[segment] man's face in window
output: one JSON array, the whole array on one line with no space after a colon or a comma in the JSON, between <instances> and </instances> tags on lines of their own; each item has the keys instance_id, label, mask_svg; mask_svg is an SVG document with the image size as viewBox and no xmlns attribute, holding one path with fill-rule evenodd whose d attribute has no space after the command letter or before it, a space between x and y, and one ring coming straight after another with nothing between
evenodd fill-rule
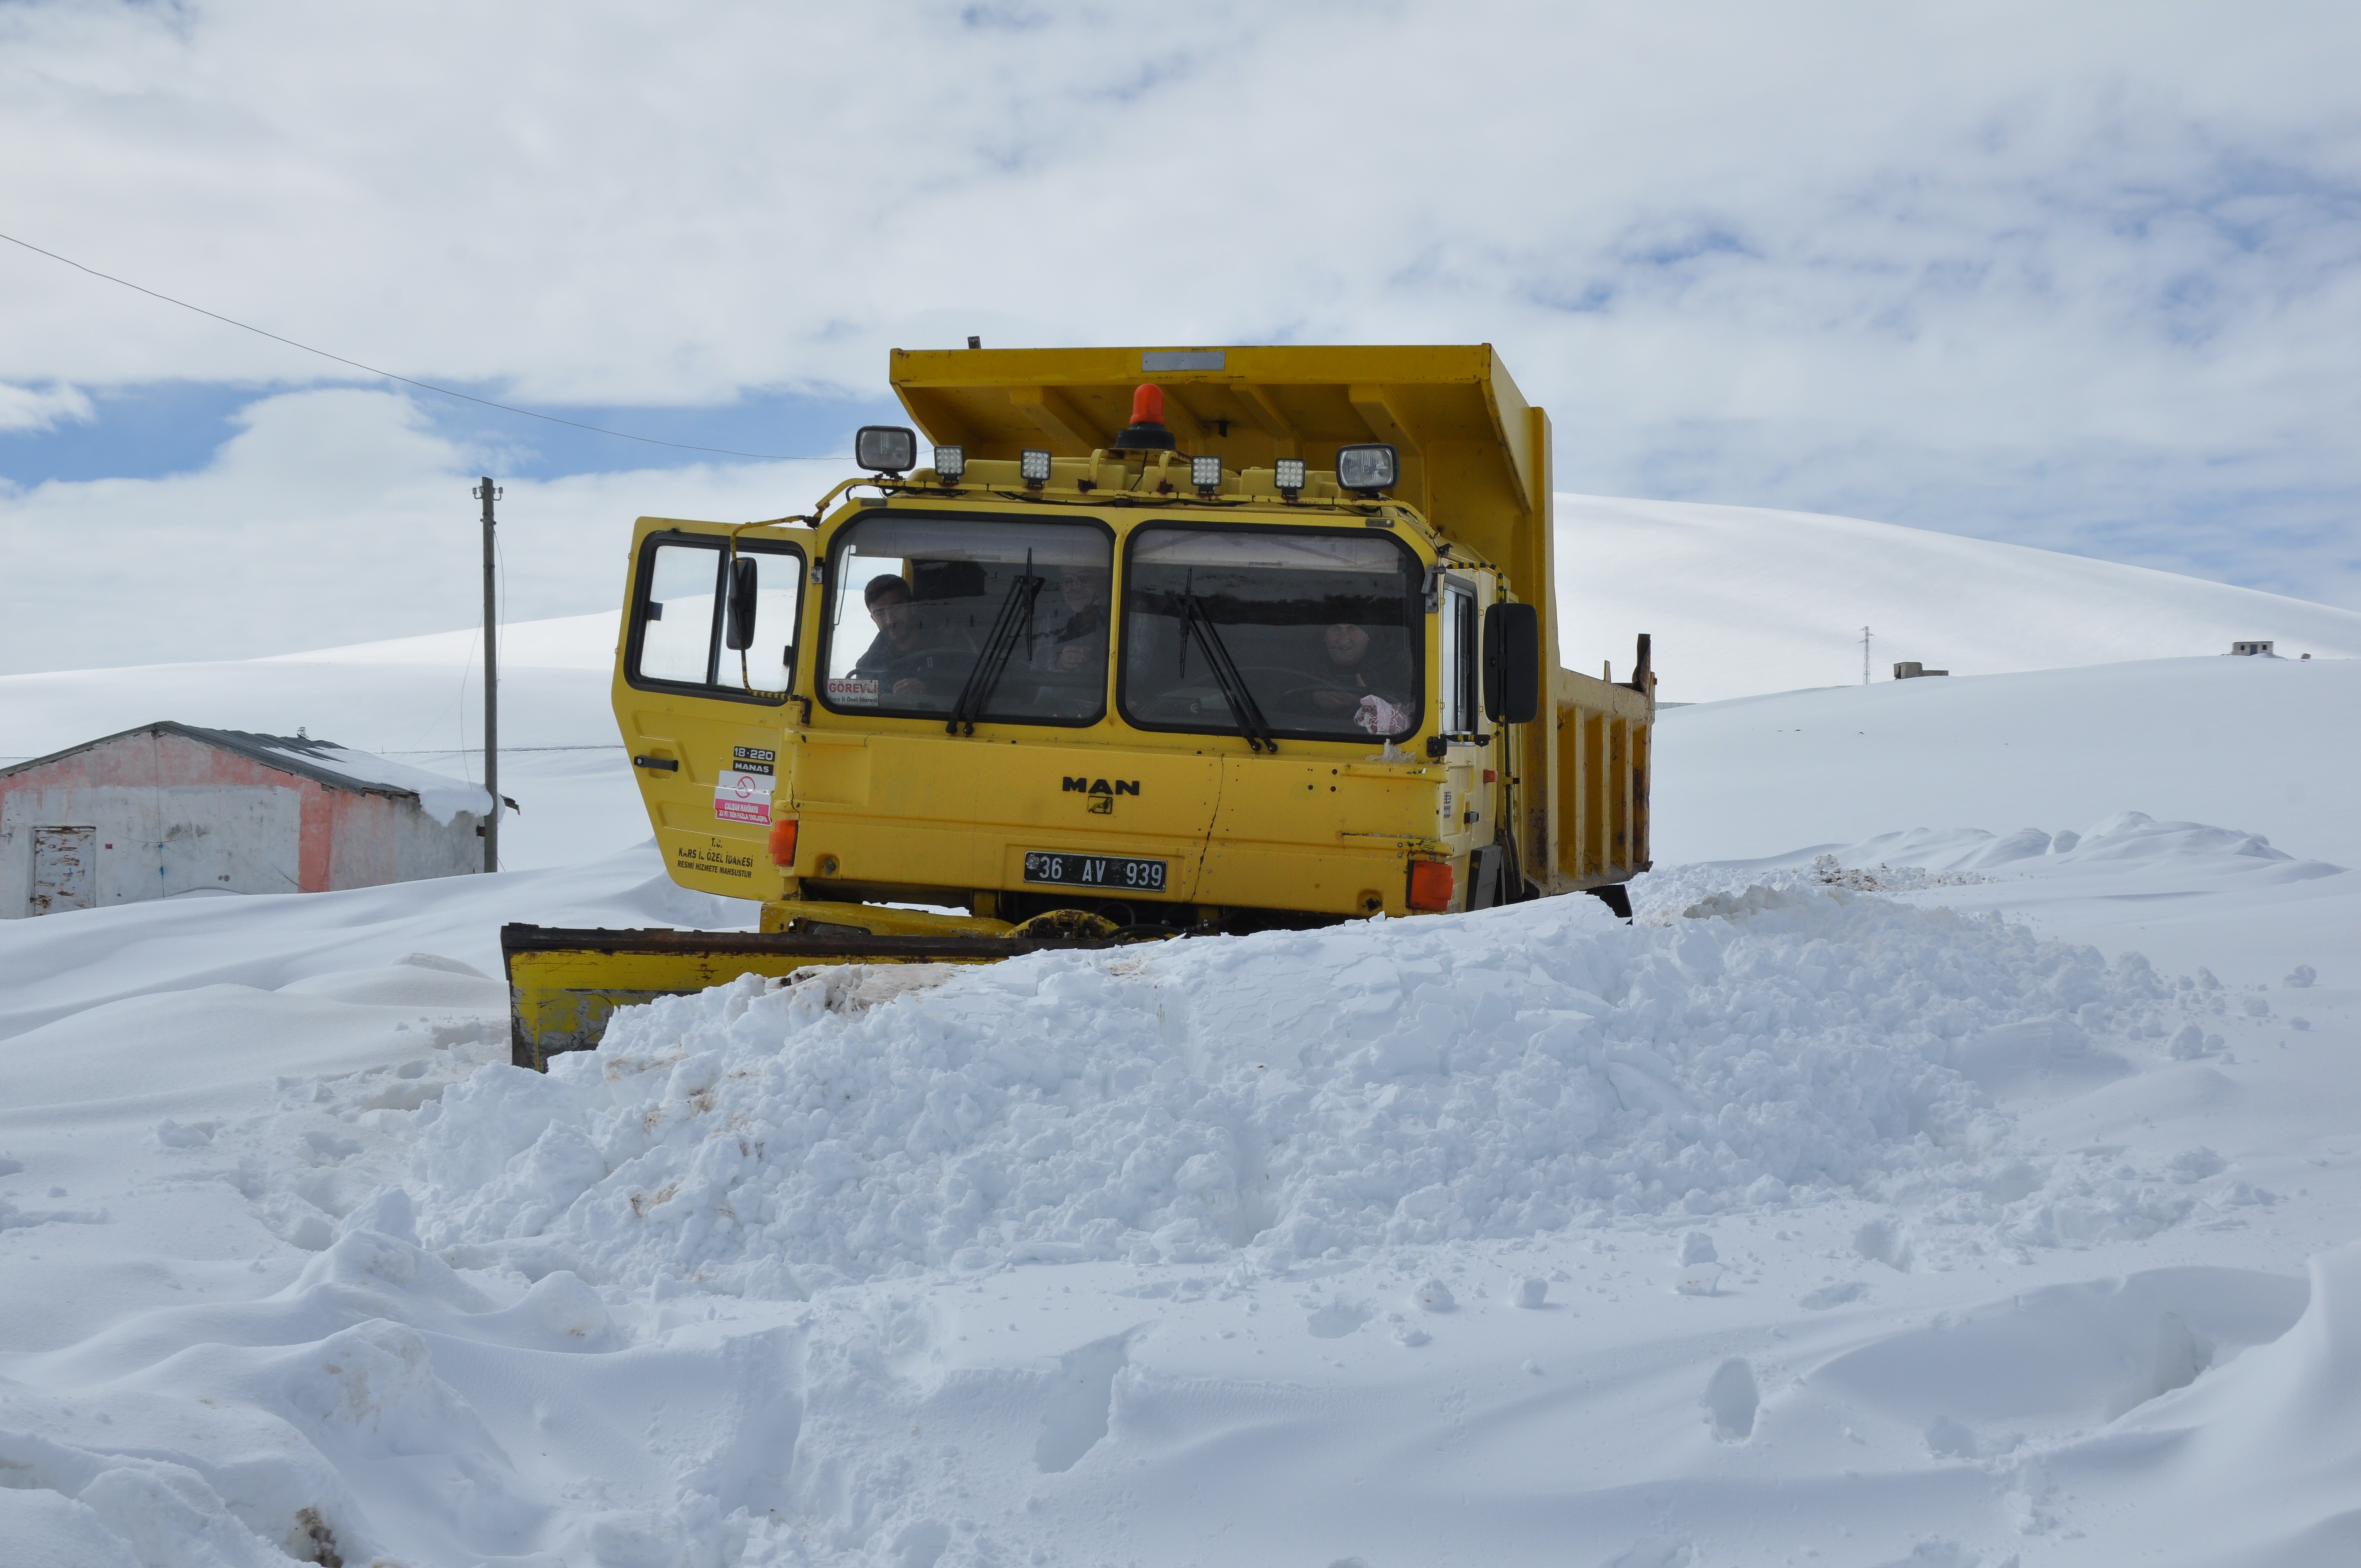
<instances>
[{"instance_id":1,"label":"man's face in window","mask_svg":"<svg viewBox=\"0 0 2361 1568\"><path fill-rule=\"evenodd\" d=\"M1342 669L1351 669L1358 665L1369 645L1369 634L1363 627L1350 623L1339 623L1329 626L1323 635L1329 657L1334 664Z\"/></svg>"},{"instance_id":2,"label":"man's face in window","mask_svg":"<svg viewBox=\"0 0 2361 1568\"><path fill-rule=\"evenodd\" d=\"M869 601L869 613L878 630L897 647L906 647L917 638L919 630L915 605L907 588L897 582Z\"/></svg>"},{"instance_id":3,"label":"man's face in window","mask_svg":"<svg viewBox=\"0 0 2361 1568\"><path fill-rule=\"evenodd\" d=\"M1104 601L1108 573L1095 568L1070 566L1064 569L1060 585L1062 597L1069 609L1076 613Z\"/></svg>"}]
</instances>

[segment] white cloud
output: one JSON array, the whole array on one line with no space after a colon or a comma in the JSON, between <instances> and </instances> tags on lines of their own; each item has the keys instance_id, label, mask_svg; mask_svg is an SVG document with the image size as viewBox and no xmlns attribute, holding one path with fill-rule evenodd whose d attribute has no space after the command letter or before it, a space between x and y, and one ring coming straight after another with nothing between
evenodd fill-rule
<instances>
[{"instance_id":1,"label":"white cloud","mask_svg":"<svg viewBox=\"0 0 2361 1568\"><path fill-rule=\"evenodd\" d=\"M547 402L707 402L754 386L878 387L888 346L990 343L1491 340L1558 422L1560 482L1575 488L1838 510L2111 554L2361 604L2361 572L2345 520L2361 495L2361 389L2347 367L2361 308L2361 11L2321 3L2248 8L2000 3L1826 7L1469 4L1198 5L1147 27L1134 6L1005 7L928 3L597 9L577 5L324 7L282 0L222 0L200 9L34 4L0 11L0 140L45 149L0 171L14 232L247 320L414 376L487 379ZM0 378L78 384L302 376L302 356L0 247Z\"/></svg>"},{"instance_id":2,"label":"white cloud","mask_svg":"<svg viewBox=\"0 0 2361 1568\"><path fill-rule=\"evenodd\" d=\"M0 499L0 554L11 566L0 579L0 673L259 655L467 626L480 619L480 518L470 493L487 456L435 436L407 398L342 389L290 394L258 401L238 417L243 429L203 472L150 479L51 483ZM587 476L544 483L508 481L499 509L509 620L609 609L615 602L633 519L642 514L741 521L804 510L839 474L824 461Z\"/></svg>"},{"instance_id":3,"label":"white cloud","mask_svg":"<svg viewBox=\"0 0 2361 1568\"><path fill-rule=\"evenodd\" d=\"M71 386L25 387L0 382L0 433L46 432L60 422L86 422L93 417L93 407L86 394Z\"/></svg>"}]
</instances>

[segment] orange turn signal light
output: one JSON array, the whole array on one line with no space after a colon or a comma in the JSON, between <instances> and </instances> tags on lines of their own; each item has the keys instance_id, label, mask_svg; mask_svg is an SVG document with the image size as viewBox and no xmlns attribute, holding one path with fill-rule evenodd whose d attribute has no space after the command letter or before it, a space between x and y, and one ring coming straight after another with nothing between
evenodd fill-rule
<instances>
[{"instance_id":1,"label":"orange turn signal light","mask_svg":"<svg viewBox=\"0 0 2361 1568\"><path fill-rule=\"evenodd\" d=\"M1448 910L1454 894L1455 877L1453 865L1447 861L1422 861L1411 862L1408 903L1412 910L1437 912Z\"/></svg>"},{"instance_id":2,"label":"orange turn signal light","mask_svg":"<svg viewBox=\"0 0 2361 1568\"><path fill-rule=\"evenodd\" d=\"M799 825L798 819L789 817L774 823L769 835L769 851L774 864L784 867L792 867L795 860Z\"/></svg>"}]
</instances>

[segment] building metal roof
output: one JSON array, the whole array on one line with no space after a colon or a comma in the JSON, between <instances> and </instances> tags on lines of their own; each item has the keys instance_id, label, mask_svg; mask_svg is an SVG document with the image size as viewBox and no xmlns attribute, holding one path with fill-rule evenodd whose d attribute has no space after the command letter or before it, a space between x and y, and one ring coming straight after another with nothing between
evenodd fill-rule
<instances>
[{"instance_id":1,"label":"building metal roof","mask_svg":"<svg viewBox=\"0 0 2361 1568\"><path fill-rule=\"evenodd\" d=\"M96 739L38 758L0 768L0 778L31 771L121 740L149 734L173 734L240 755L272 769L348 792L418 799L422 794L417 784L396 780L421 778L422 771L358 752L318 738L280 736L213 729L164 720ZM370 778L368 763L382 764L386 776Z\"/></svg>"}]
</instances>

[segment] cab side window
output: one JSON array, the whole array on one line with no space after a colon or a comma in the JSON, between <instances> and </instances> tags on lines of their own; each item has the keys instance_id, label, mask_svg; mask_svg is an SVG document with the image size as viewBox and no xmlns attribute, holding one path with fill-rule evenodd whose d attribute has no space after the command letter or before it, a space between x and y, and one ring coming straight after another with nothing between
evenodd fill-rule
<instances>
[{"instance_id":1,"label":"cab side window","mask_svg":"<svg viewBox=\"0 0 2361 1568\"><path fill-rule=\"evenodd\" d=\"M1473 735L1479 729L1479 626L1475 592L1469 587L1446 580L1443 588L1438 631L1440 646L1440 693L1444 733L1453 736Z\"/></svg>"},{"instance_id":2,"label":"cab side window","mask_svg":"<svg viewBox=\"0 0 2361 1568\"><path fill-rule=\"evenodd\" d=\"M727 540L708 535L658 534L642 545L632 603L627 662L628 678L637 686L703 688L712 695L771 701L782 700L792 681L804 576L804 556L794 547L769 541L740 541L739 560L752 563L756 576L751 643L741 651L726 646L727 591L730 554Z\"/></svg>"},{"instance_id":3,"label":"cab side window","mask_svg":"<svg viewBox=\"0 0 2361 1568\"><path fill-rule=\"evenodd\" d=\"M638 608L641 620L638 656L633 673L643 679L672 684L707 685L713 679L714 624L719 574L725 551L708 546L660 543L653 548L643 569L643 589Z\"/></svg>"}]
</instances>

